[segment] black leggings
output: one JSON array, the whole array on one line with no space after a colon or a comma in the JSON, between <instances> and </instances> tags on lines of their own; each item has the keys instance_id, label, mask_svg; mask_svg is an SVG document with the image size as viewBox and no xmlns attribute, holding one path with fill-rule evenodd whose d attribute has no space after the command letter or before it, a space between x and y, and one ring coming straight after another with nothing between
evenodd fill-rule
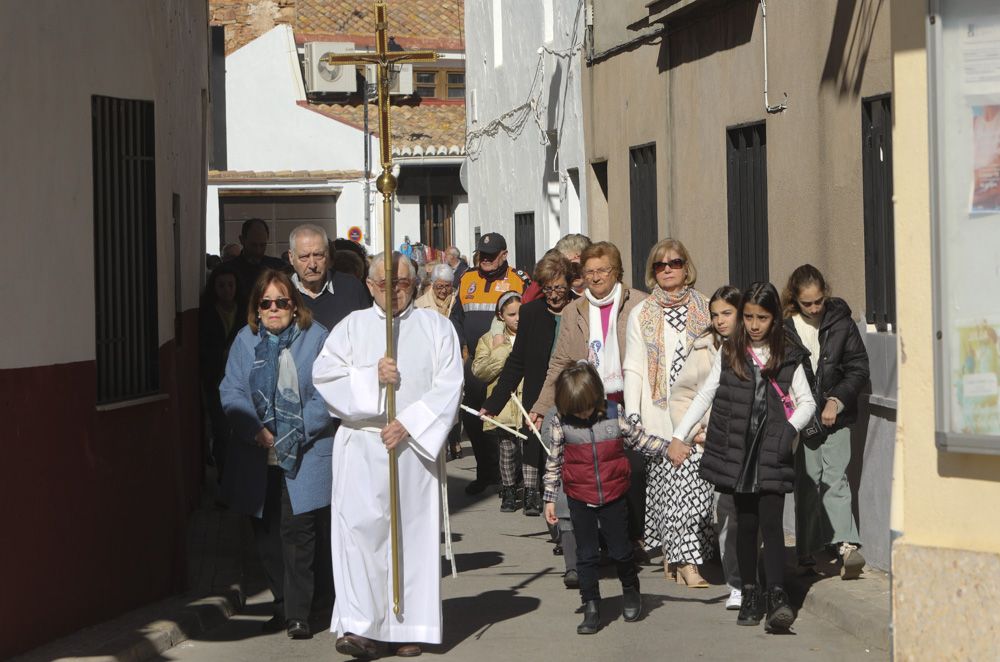
<instances>
[{"instance_id":1,"label":"black leggings","mask_svg":"<svg viewBox=\"0 0 1000 662\"><path fill-rule=\"evenodd\" d=\"M759 540L763 540L763 558L768 586L784 586L784 542L783 519L785 494L742 494L736 493L734 497L737 514L737 559L740 573L744 584L754 584L753 578L757 577L757 568Z\"/></svg>"}]
</instances>

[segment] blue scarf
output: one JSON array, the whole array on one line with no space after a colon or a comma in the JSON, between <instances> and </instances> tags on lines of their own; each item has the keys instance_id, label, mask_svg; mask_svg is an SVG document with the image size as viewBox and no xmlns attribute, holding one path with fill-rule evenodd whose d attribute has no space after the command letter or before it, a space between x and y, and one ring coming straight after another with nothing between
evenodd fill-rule
<instances>
[{"instance_id":1,"label":"blue scarf","mask_svg":"<svg viewBox=\"0 0 1000 662\"><path fill-rule=\"evenodd\" d=\"M255 359L249 378L254 406L263 425L274 434L275 440L274 448L278 464L291 479L297 474L299 450L305 438L301 399L299 394L297 370L289 348L301 333L295 321L279 335L275 336L262 328L260 341L255 348Z\"/></svg>"}]
</instances>

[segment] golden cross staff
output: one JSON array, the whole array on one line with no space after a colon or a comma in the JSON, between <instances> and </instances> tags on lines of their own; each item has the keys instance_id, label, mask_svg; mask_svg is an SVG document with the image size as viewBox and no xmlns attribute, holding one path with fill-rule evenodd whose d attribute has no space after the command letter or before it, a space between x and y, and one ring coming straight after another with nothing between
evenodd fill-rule
<instances>
[{"instance_id":1,"label":"golden cross staff","mask_svg":"<svg viewBox=\"0 0 1000 662\"><path fill-rule=\"evenodd\" d=\"M328 65L360 65L375 64L377 69L378 117L382 171L376 181L377 190L383 195L383 237L386 308L386 358L392 359L396 355L393 343L393 316L392 303L394 299L397 271L393 264L392 235L392 198L397 186L397 179L392 173L391 127L390 120L390 67L412 62L431 62L438 59L438 53L431 51L388 51L388 26L385 0L376 0L374 4L376 50L372 53L358 53L328 54L324 59ZM389 452L390 524L392 559L393 611L397 616L400 612L401 586L399 551L399 495L398 472L396 451L392 448ZM395 419L395 387L391 384L387 384L386 410L387 424Z\"/></svg>"}]
</instances>

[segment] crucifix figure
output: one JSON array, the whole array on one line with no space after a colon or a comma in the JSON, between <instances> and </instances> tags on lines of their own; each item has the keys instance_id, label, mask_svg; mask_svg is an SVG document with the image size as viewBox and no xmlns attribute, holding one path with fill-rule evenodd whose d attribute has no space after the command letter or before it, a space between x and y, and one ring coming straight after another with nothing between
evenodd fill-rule
<instances>
[{"instance_id":1,"label":"crucifix figure","mask_svg":"<svg viewBox=\"0 0 1000 662\"><path fill-rule=\"evenodd\" d=\"M375 65L377 77L378 120L380 139L380 151L382 171L376 181L376 185L383 198L384 287L387 294L395 291L398 268L393 261L392 238L392 198L397 186L397 179L392 173L392 157L390 107L390 78L391 68L405 63L437 61L439 55L432 51L389 51L386 0L376 0L374 4L375 22L375 51L371 53L328 54L324 61L330 65ZM401 576L399 552L399 483L396 452L395 448L389 450L390 524L392 548L393 611L397 616L400 612ZM393 307L388 304L385 308L386 358L395 359L393 323ZM386 419L389 424L396 418L395 386L386 383Z\"/></svg>"}]
</instances>

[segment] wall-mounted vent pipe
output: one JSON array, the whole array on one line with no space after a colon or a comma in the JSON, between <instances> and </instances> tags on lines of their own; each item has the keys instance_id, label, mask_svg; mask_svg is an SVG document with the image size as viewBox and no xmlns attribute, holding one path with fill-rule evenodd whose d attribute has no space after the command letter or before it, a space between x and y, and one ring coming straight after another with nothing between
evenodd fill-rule
<instances>
[{"instance_id":1,"label":"wall-mounted vent pipe","mask_svg":"<svg viewBox=\"0 0 1000 662\"><path fill-rule=\"evenodd\" d=\"M780 104L774 105L770 105L768 95L768 78L767 23L766 0L760 0L761 13L762 17L763 43L764 71L764 101L765 109L768 114L774 114L782 112L787 109L788 97L787 93L784 93L784 99Z\"/></svg>"}]
</instances>

